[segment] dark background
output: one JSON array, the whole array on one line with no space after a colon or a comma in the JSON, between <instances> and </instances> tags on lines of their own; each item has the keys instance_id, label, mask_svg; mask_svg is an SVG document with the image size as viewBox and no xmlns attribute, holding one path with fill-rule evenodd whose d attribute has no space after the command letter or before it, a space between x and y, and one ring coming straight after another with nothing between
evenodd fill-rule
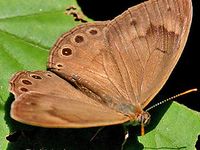
<instances>
[{"instance_id":1,"label":"dark background","mask_svg":"<svg viewBox=\"0 0 200 150\"><path fill-rule=\"evenodd\" d=\"M200 47L200 9L200 5L198 0L193 0L193 19L189 37L186 46L182 55L179 61L171 75L169 79L165 85L150 105L157 102L161 101L164 99L191 88L198 88L200 91L200 59L199 55ZM84 14L90 18L100 21L105 20L111 19L120 14L128 8L132 6L140 3L145 0L77 0ZM175 100L185 105L190 108L200 112L200 92L188 94ZM197 147L200 147L200 135L197 143Z\"/></svg>"}]
</instances>

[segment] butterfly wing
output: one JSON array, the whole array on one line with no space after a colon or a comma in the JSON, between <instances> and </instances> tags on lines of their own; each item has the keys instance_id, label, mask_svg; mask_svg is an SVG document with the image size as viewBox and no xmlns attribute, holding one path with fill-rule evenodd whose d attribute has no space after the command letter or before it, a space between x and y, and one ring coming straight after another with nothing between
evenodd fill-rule
<instances>
[{"instance_id":1,"label":"butterfly wing","mask_svg":"<svg viewBox=\"0 0 200 150\"><path fill-rule=\"evenodd\" d=\"M51 51L48 65L49 69L69 82L70 82L85 94L102 104L114 109L121 110L121 102L125 105L130 104L130 100L127 97L126 92L124 89L124 84L122 79L122 75L118 69L112 57L109 53L105 44L105 37L104 31L109 21L105 22L88 23L78 26L70 31L62 35L55 44ZM105 71L105 65L109 67L109 69ZM114 77L115 81L111 79ZM107 72L107 71L109 71L109 76Z\"/></svg>"},{"instance_id":2,"label":"butterfly wing","mask_svg":"<svg viewBox=\"0 0 200 150\"><path fill-rule=\"evenodd\" d=\"M134 112L134 108L129 105L135 106L142 105L143 109L162 87L168 78L179 58L181 54L188 35L192 16L192 8L190 0L169 0L151 0L131 8L111 21L105 22L88 23L77 27L66 33L58 40L52 49L50 54L48 67L52 71L66 79L67 81L72 82L84 93L95 100L111 108L124 113Z\"/></svg>"},{"instance_id":3,"label":"butterfly wing","mask_svg":"<svg viewBox=\"0 0 200 150\"><path fill-rule=\"evenodd\" d=\"M21 72L15 75L10 81L11 87L11 92L15 95L16 99L12 104L11 115L16 120L29 124L47 127L85 127L106 125L122 123L131 119L123 114L137 112L134 106L141 105L145 107L149 102L162 87L168 78L179 58L181 54L188 35L192 16L192 8L190 0L151 0L131 8L121 15L110 22L100 22L83 24L75 28L61 36L52 49L49 58L48 68L61 77L59 77L50 72L43 71L29 72Z\"/></svg>"},{"instance_id":4,"label":"butterfly wing","mask_svg":"<svg viewBox=\"0 0 200 150\"><path fill-rule=\"evenodd\" d=\"M192 7L191 0L151 0L138 5L129 9L109 23L106 33L107 42L110 52L115 60L117 66L122 75L126 92L131 99L131 96L133 105L140 104L143 109L147 105L163 86L169 77L179 58L182 52L188 36L192 18ZM109 70L109 66L105 65L106 70ZM111 74L107 75L111 77Z\"/></svg>"},{"instance_id":5,"label":"butterfly wing","mask_svg":"<svg viewBox=\"0 0 200 150\"><path fill-rule=\"evenodd\" d=\"M33 125L45 127L68 128L72 127L73 128L85 127L98 126L117 124L125 122L129 120L129 118L122 114L110 109L95 101L90 98L74 88L74 87L67 82L51 72L45 71L37 71L33 72L20 72L15 75L10 81L10 91L15 95L15 99L11 106L11 117L20 122Z\"/></svg>"}]
</instances>

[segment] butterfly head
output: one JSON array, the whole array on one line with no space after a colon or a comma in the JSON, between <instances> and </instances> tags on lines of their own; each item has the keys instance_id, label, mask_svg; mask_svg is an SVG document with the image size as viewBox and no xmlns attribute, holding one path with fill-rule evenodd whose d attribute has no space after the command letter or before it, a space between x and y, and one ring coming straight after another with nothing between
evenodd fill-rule
<instances>
[{"instance_id":1,"label":"butterfly head","mask_svg":"<svg viewBox=\"0 0 200 150\"><path fill-rule=\"evenodd\" d=\"M134 126L141 125L143 124L144 126L148 124L149 124L151 116L148 112L144 111L140 112L142 113L138 113L135 117L135 113L133 118L132 116L130 120L130 121L126 123L126 125L130 125Z\"/></svg>"},{"instance_id":2,"label":"butterfly head","mask_svg":"<svg viewBox=\"0 0 200 150\"><path fill-rule=\"evenodd\" d=\"M149 125L150 120L150 116L151 117L149 113L146 111L144 111L138 115L136 121L137 119L138 124L142 125L141 126L141 134L142 136L145 134L144 125L145 127L148 123Z\"/></svg>"},{"instance_id":3,"label":"butterfly head","mask_svg":"<svg viewBox=\"0 0 200 150\"><path fill-rule=\"evenodd\" d=\"M141 112L136 115L133 115L135 116L131 119L130 120L130 121L125 123L124 125L127 126L131 125L134 126L141 125L141 135L144 135L144 125L145 127L148 123L149 125L151 115L146 111L143 111Z\"/></svg>"},{"instance_id":4,"label":"butterfly head","mask_svg":"<svg viewBox=\"0 0 200 150\"><path fill-rule=\"evenodd\" d=\"M142 125L143 123L144 126L148 124L149 124L151 116L148 112L144 111L145 112L140 113L137 117L136 121L140 124Z\"/></svg>"}]
</instances>

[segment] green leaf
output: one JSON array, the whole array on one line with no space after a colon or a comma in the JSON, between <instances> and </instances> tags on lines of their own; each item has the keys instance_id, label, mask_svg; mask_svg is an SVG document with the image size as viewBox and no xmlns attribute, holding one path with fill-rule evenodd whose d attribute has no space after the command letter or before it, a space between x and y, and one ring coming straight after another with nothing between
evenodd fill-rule
<instances>
[{"instance_id":1,"label":"green leaf","mask_svg":"<svg viewBox=\"0 0 200 150\"><path fill-rule=\"evenodd\" d=\"M131 150L144 148L145 149L175 149L194 150L195 148L196 141L198 140L198 136L200 133L200 115L199 113L189 109L186 107L175 102L173 102L172 105L167 104L169 105L168 106L164 105L160 106L160 108L151 113L153 114L151 122L149 126L147 126L147 133L143 136L138 137L138 138L135 143L131 142L131 138L130 137L128 141L125 150Z\"/></svg>"},{"instance_id":2,"label":"green leaf","mask_svg":"<svg viewBox=\"0 0 200 150\"><path fill-rule=\"evenodd\" d=\"M81 129L51 129L35 127L21 124L11 119L9 114L10 110L10 106L14 98L9 92L8 87L9 80L14 73L23 70L45 70L49 50L58 37L63 33L80 23L81 22L74 21L73 17L65 14L65 9L72 5L76 7L80 12L80 9L75 0L39 0L35 1L31 0L13 0L5 1L1 0L0 5L0 86L0 149L34 149L69 149L73 150L88 149L93 149L97 150L104 149L120 149L124 134L122 126L113 126L102 129L92 142L90 140L97 130L97 128ZM147 133L142 137L138 136L139 129L134 127L130 137L125 145L125 149L129 150L146 148L173 148L194 149L198 134L200 134L200 118L199 113L193 111L179 104L174 103L170 106L162 106L151 113L152 115L152 122L146 127ZM13 143L8 143L6 136L15 131L19 132L17 140Z\"/></svg>"}]
</instances>

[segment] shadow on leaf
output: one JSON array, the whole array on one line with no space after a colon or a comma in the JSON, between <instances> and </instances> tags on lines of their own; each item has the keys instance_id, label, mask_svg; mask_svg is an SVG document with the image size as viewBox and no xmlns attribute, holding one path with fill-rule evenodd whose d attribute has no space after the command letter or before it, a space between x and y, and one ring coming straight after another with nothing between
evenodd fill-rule
<instances>
[{"instance_id":1,"label":"shadow on leaf","mask_svg":"<svg viewBox=\"0 0 200 150\"><path fill-rule=\"evenodd\" d=\"M147 133L154 129L155 127L156 129L156 127L166 112L172 103L173 102L168 102L159 106L154 109L150 110L151 118L149 125L147 125L145 129L146 129L146 133Z\"/></svg>"}]
</instances>

